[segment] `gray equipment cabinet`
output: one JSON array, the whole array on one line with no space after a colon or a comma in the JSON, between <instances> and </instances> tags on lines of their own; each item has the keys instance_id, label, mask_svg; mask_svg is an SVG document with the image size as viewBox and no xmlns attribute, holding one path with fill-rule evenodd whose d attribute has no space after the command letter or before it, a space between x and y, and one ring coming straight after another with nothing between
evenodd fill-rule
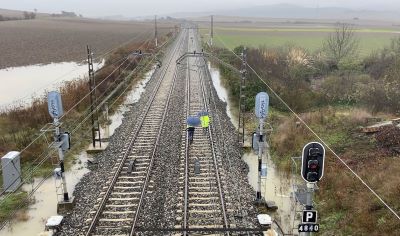
<instances>
[{"instance_id":1,"label":"gray equipment cabinet","mask_svg":"<svg viewBox=\"0 0 400 236\"><path fill-rule=\"evenodd\" d=\"M1 158L2 171L3 175L3 191L8 192L12 192L14 191L20 186L21 182L21 175L20 156L20 152L15 151L11 151Z\"/></svg>"}]
</instances>

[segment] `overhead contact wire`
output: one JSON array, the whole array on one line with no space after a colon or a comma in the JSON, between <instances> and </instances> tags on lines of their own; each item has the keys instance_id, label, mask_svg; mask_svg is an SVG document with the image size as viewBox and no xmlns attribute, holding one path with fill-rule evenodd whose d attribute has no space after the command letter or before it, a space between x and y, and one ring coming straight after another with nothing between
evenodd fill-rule
<instances>
[{"instance_id":1,"label":"overhead contact wire","mask_svg":"<svg viewBox=\"0 0 400 236\"><path fill-rule=\"evenodd\" d=\"M290 112L294 114L297 119L303 124L304 124L309 131L320 141L324 144L341 163L373 194L396 218L400 220L400 216L395 212L393 208L388 205L376 192L344 161L318 134L291 108L272 88L269 84L265 82L257 72L247 63L248 66L251 70L268 88L285 106ZM238 58L241 60L240 56L236 54L233 50L228 47L227 47L226 43L222 40L221 39L218 34L215 34L217 38L224 46L226 48L231 52Z\"/></svg>"}]
</instances>

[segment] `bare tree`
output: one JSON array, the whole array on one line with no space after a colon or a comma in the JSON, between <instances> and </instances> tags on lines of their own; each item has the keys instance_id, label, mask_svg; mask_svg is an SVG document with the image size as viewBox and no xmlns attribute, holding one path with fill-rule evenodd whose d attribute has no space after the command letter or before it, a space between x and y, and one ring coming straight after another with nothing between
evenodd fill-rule
<instances>
[{"instance_id":1,"label":"bare tree","mask_svg":"<svg viewBox=\"0 0 400 236\"><path fill-rule=\"evenodd\" d=\"M330 34L323 44L324 50L327 54L330 59L337 65L344 59L357 55L359 46L359 39L356 38L354 29L351 25L343 23L344 24L338 24L334 32Z\"/></svg>"}]
</instances>

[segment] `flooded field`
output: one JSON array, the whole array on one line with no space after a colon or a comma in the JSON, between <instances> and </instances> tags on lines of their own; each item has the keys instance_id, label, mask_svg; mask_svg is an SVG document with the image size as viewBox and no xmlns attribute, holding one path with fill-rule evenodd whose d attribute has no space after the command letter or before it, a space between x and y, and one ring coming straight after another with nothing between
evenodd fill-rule
<instances>
[{"instance_id":1,"label":"flooded field","mask_svg":"<svg viewBox=\"0 0 400 236\"><path fill-rule=\"evenodd\" d=\"M11 105L19 105L29 103L33 97L43 96L46 90L57 89L61 86L63 82L84 78L88 73L88 69L86 64L80 64L73 62L64 62L60 63L53 63L45 65L35 65L20 67L14 67L0 70L0 81L2 85L0 88L0 108ZM94 64L95 69L101 68L104 62Z\"/></svg>"},{"instance_id":2,"label":"flooded field","mask_svg":"<svg viewBox=\"0 0 400 236\"><path fill-rule=\"evenodd\" d=\"M39 189L35 193L34 197L35 201L29 208L27 212L28 221L23 221L13 222L0 231L0 236L12 236L27 235L26 232L30 231L29 235L37 235L44 231L44 226L46 221L50 216L57 215L57 207L58 197L56 191L56 185L58 182L52 177L43 182ZM144 78L135 85L128 93L124 102L119 106L114 114L110 116L111 123L109 127L109 135L112 135L116 129L121 125L125 112L129 110L130 105L137 102L140 98L145 89L147 83L151 78L155 70L155 66L153 69L146 73ZM75 163L70 169L66 171L66 180L69 194L72 195L75 186L85 174L89 171L86 167L87 160L92 156L83 151L77 155ZM22 187L25 191L29 192L39 184L44 179L36 178L33 183L27 184Z\"/></svg>"}]
</instances>

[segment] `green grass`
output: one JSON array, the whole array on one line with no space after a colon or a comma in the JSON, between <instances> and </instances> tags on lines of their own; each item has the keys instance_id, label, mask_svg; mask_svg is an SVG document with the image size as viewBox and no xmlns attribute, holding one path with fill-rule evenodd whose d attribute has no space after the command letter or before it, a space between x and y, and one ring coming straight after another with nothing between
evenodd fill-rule
<instances>
[{"instance_id":1,"label":"green grass","mask_svg":"<svg viewBox=\"0 0 400 236\"><path fill-rule=\"evenodd\" d=\"M216 28L216 34L214 41L215 45L219 47L224 47L222 41L231 49L237 46L242 45L257 47L261 46L272 47L277 47L287 45L293 45L302 47L312 52L314 52L322 48L323 42L333 29L325 28L261 28ZM360 40L360 55L365 56L374 51L381 49L390 43L390 39L396 37L396 35L393 31L386 29L359 29L355 31L357 36ZM209 30L202 30L201 34L207 34Z\"/></svg>"},{"instance_id":2,"label":"green grass","mask_svg":"<svg viewBox=\"0 0 400 236\"><path fill-rule=\"evenodd\" d=\"M321 218L321 224L320 222L321 231L327 230L330 229L338 229L338 223L345 217L345 213L343 212L331 212L327 215L323 215L325 216Z\"/></svg>"},{"instance_id":3,"label":"green grass","mask_svg":"<svg viewBox=\"0 0 400 236\"><path fill-rule=\"evenodd\" d=\"M0 201L0 222L2 222L8 218L9 218L11 213L18 207L22 210L26 208L27 204L26 205L27 197L27 193L25 192L19 192L11 194L6 200L4 200ZM21 209L21 206L25 206L23 207Z\"/></svg>"}]
</instances>

